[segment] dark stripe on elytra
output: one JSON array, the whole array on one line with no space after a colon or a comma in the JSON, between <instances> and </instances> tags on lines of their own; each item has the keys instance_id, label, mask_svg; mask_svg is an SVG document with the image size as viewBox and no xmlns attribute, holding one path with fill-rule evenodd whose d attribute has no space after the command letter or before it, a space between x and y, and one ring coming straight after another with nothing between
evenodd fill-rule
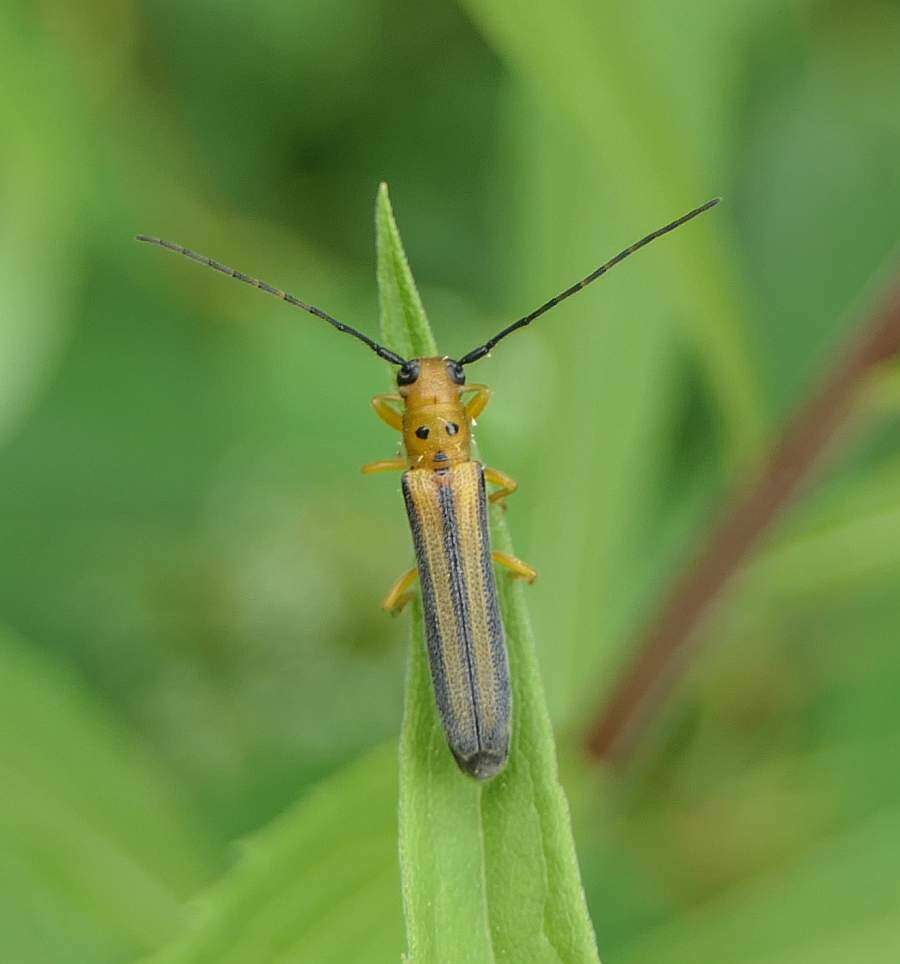
<instances>
[{"instance_id":1,"label":"dark stripe on elytra","mask_svg":"<svg viewBox=\"0 0 900 964\"><path fill-rule=\"evenodd\" d=\"M427 557L422 536L422 525L414 501L409 493L406 472L400 480L414 544L420 583L425 621L427 647L432 678L437 702L446 727L448 726L448 713L446 709L449 705L446 676L436 610L433 577L427 562Z\"/></svg>"},{"instance_id":2,"label":"dark stripe on elytra","mask_svg":"<svg viewBox=\"0 0 900 964\"><path fill-rule=\"evenodd\" d=\"M451 591L458 632L464 653L476 740L476 748L480 749L482 745L480 730L479 705L476 692L476 680L473 662L473 646L467 588L459 544L456 512L453 497L453 487L442 483L439 487L439 502L442 514L445 551L450 570Z\"/></svg>"},{"instance_id":3,"label":"dark stripe on elytra","mask_svg":"<svg viewBox=\"0 0 900 964\"><path fill-rule=\"evenodd\" d=\"M496 726L493 733L483 735L492 737L483 741L492 749L497 749L493 744L498 733L504 742L508 743L509 723L511 712L511 694L504 626L499 606L498 592L491 551L486 492L483 471L480 466L478 517L482 546L481 566L487 598L486 602L489 622L490 646L498 697L495 716Z\"/></svg>"}]
</instances>

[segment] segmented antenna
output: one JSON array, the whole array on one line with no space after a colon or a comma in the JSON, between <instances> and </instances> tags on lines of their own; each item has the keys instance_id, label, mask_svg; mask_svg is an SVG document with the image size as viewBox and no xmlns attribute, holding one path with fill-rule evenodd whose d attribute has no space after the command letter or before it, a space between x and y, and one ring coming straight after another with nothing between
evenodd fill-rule
<instances>
[{"instance_id":1,"label":"segmented antenna","mask_svg":"<svg viewBox=\"0 0 900 964\"><path fill-rule=\"evenodd\" d=\"M395 365L405 365L406 360L360 331L343 323L319 308L305 303L293 295L275 287L262 280L247 275L197 252L167 240L144 235L137 235L136 240L158 246L184 256L237 280L259 289L309 313L325 321L341 332L350 334L364 343L383 359Z\"/></svg>"},{"instance_id":2,"label":"segmented antenna","mask_svg":"<svg viewBox=\"0 0 900 964\"><path fill-rule=\"evenodd\" d=\"M543 314L597 279L626 258L654 240L672 231L693 218L717 205L721 199L715 198L647 235L616 255L583 279L549 300L530 313L511 324L480 346L459 359L459 365L471 364L488 354L499 341L515 331L526 326Z\"/></svg>"}]
</instances>

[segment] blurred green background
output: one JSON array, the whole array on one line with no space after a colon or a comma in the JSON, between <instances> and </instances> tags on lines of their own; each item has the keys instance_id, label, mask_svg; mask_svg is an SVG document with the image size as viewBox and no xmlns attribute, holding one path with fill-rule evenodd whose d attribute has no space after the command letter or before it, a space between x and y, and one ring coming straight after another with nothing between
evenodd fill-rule
<instances>
[{"instance_id":1,"label":"blurred green background","mask_svg":"<svg viewBox=\"0 0 900 964\"><path fill-rule=\"evenodd\" d=\"M361 463L394 455L397 438L369 411L368 398L388 385L387 367L316 320L130 239L139 231L172 238L288 289L373 334L377 331L372 212L377 182L387 180L412 266L444 352L460 355L645 232L718 193L726 203L507 342L469 374L497 392L478 430L483 456L521 481L508 515L520 554L542 573L529 595L590 907L605 963L900 961L900 716L900 389L895 371L873 379L840 450L703 626L705 646L626 775L587 766L580 742L642 624L717 510L866 308L873 278L892 267L900 230L900 6L895 2L587 2L347 0L343 3L7 0L0 26L0 751L0 960L9 964L133 961L176 935L189 900L233 865L234 841L253 832L400 727L406 626L381 614L377 603L412 555L396 478L359 476ZM400 931L390 929L360 960L400 959ZM400 895L392 881L378 896L399 921ZM347 917L372 915L364 891L348 901Z\"/></svg>"}]
</instances>

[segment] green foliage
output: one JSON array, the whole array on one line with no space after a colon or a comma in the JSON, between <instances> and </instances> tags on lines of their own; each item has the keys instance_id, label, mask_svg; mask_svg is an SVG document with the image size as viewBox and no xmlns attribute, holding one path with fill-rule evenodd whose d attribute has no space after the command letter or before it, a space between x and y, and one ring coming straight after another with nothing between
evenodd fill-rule
<instances>
[{"instance_id":1,"label":"green foliage","mask_svg":"<svg viewBox=\"0 0 900 964\"><path fill-rule=\"evenodd\" d=\"M507 960L569 964L599 960L580 882L566 799L558 780L552 729L546 708L522 586L502 577L501 605L506 629L513 694L512 742L508 767L486 786L462 776L445 744L428 672L421 605L414 606L400 760L400 854L410 964L437 964L442 961L483 962ZM377 203L378 246L383 336L389 345L409 358L435 353L434 340L414 284L385 189L382 184ZM495 546L510 553L512 547L502 509L492 511L492 534Z\"/></svg>"},{"instance_id":2,"label":"green foliage","mask_svg":"<svg viewBox=\"0 0 900 964\"><path fill-rule=\"evenodd\" d=\"M504 58L520 73L542 108L558 113L576 132L595 168L578 192L591 217L595 219L593 184L616 183L603 235L610 238L610 223L642 226L629 229L635 237L728 188L712 178L712 158L721 145L711 142L719 132L707 129L711 114L704 113L685 129L673 123L673 108L683 107L678 97L697 80L702 58L690 55L689 46L707 44L720 18L707 12L683 15L701 22L683 25L677 40L677 62L671 62L660 37L650 34L659 24L642 17L636 4L609 16L604 6L574 0L552 7L519 0L465 0L465 5ZM738 463L760 442L762 430L758 380L747 350L743 299L724 245L723 221L716 219L688 237L679 237L657 283L666 286L667 302L678 311L722 414L730 456ZM668 100L647 82L652 77L671 85ZM706 163L697 166L694 156L701 150ZM560 69L560 50L565 50L565 69ZM660 153L667 158L663 166L656 162ZM608 240L612 252L621 245ZM604 55L596 54L599 38ZM613 355L606 364L620 364Z\"/></svg>"},{"instance_id":3,"label":"green foliage","mask_svg":"<svg viewBox=\"0 0 900 964\"><path fill-rule=\"evenodd\" d=\"M0 770L4 792L0 793L0 928L3 960L40 964L89 964L127 959L173 935L181 919L181 903L208 876L212 863L201 832L187 821L171 795L167 774L158 769L130 733L88 698L77 678L62 671L7 631L0 632Z\"/></svg>"},{"instance_id":4,"label":"green foliage","mask_svg":"<svg viewBox=\"0 0 900 964\"><path fill-rule=\"evenodd\" d=\"M0 92L0 122L5 132L1 158L4 215L0 223L0 289L3 293L3 309L0 313L0 442L17 427L57 364L67 332L69 317L67 302L78 293L80 259L70 243L76 227L84 181L84 163L58 165L58 155L76 138L82 118L81 111L68 102L64 92L66 65L61 61L44 62L46 74L40 78L34 61L43 57L39 41L15 34L12 13L0 27L0 58L9 76L19 78L20 88L6 82ZM36 262L55 279L53 284L35 284L34 269ZM45 241L49 233L59 242L49 247Z\"/></svg>"},{"instance_id":5,"label":"green foliage","mask_svg":"<svg viewBox=\"0 0 900 964\"><path fill-rule=\"evenodd\" d=\"M871 886L873 881L893 874L896 852L893 844L900 829L900 812L894 810L860 822L856 830L834 838L786 872L773 877L764 875L748 886L739 888L727 901L718 901L624 949L620 957L622 964L641 964L646 961L670 964L684 960L684 948L689 946L700 961L727 960L736 964L762 964L766 962L809 964L855 960L886 964L896 959L896 935L900 920L900 901L885 888ZM743 921L754 920L754 928L744 928ZM786 903L792 912L785 914Z\"/></svg>"},{"instance_id":6,"label":"green foliage","mask_svg":"<svg viewBox=\"0 0 900 964\"><path fill-rule=\"evenodd\" d=\"M396 860L396 751L393 745L377 748L320 785L264 830L241 843L235 868L195 903L193 932L152 959L153 964L257 964L269 961L327 964L378 964L397 961L402 940L399 888Z\"/></svg>"},{"instance_id":7,"label":"green foliage","mask_svg":"<svg viewBox=\"0 0 900 964\"><path fill-rule=\"evenodd\" d=\"M379 188L376 206L376 236L377 274L380 308L380 326L384 341L406 359L437 356L437 347L420 297L414 281L392 212L387 185L382 183Z\"/></svg>"},{"instance_id":8,"label":"green foliage","mask_svg":"<svg viewBox=\"0 0 900 964\"><path fill-rule=\"evenodd\" d=\"M230 843L315 800L317 785L348 822L364 821L367 788L339 771L398 733L403 699L401 623L384 618L376 603L410 551L397 484L359 478L359 463L393 454L397 437L365 411L385 372L368 351L311 318L214 274L129 241L140 230L171 237L288 289L372 334L377 327L367 206L375 184L387 177L442 349L460 353L582 275L626 242L712 194L725 196L716 212L633 259L478 363L495 397L477 432L485 453L522 483L508 510L519 550L542 574L526 592L571 810L584 888L605 961L745 960L769 964L891 959L898 932L889 857L900 845L896 772L900 555L897 375L885 372L817 478L698 633L698 659L628 774L589 769L579 751L585 719L599 708L621 662L727 493L859 314L862 292L880 263L890 273L899 220L900 16L883 0L797 6L742 0L681 5L561 0L557 3L346 0L340 16L307 0L239 4L12 2L0 20L0 194L0 617L19 634L3 651L0 957L36 964L120 964L169 940L192 896L231 858ZM302 874L340 907L340 920L242 860L218 882L191 942L251 920L261 947L276 937L282 893L341 955L341 931L371 926L370 959L396 960L404 938L395 849L395 764L389 748L360 764L374 788L371 837L385 864L355 898L303 862L317 843L277 823ZM406 270L396 263L385 309L405 319L420 311ZM485 819L488 799L448 769L446 791ZM448 756L426 699L435 754ZM480 855L497 844L486 824Z\"/></svg>"}]
</instances>

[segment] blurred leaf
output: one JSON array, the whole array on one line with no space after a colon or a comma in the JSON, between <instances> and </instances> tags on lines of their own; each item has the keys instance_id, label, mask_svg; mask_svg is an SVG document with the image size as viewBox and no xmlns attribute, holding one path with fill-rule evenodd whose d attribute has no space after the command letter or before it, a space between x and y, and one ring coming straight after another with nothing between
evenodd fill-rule
<instances>
[{"instance_id":1,"label":"blurred leaf","mask_svg":"<svg viewBox=\"0 0 900 964\"><path fill-rule=\"evenodd\" d=\"M685 235L646 253L648 259L610 275L594 289L568 301L519 337L506 340L478 377L492 379L496 399L478 427L495 460L522 483L510 512L521 516L529 558L542 572L532 603L546 691L554 718L569 726L594 707L617 643L623 642L654 577L672 566L660 509L674 505L683 510L686 496L668 477L672 465L689 465L682 445L669 455L681 399L680 365L684 356L671 323L671 313L655 285L656 266L689 238ZM515 286L514 304L529 309L591 266L590 258L602 259L643 229L632 219L612 220L604 195L606 181L573 126L538 99L520 94L510 102L512 137L510 159L526 182L520 189L520 205L533 205L524 224L513 231L518 241L510 287ZM708 461L702 478L706 495L716 475L709 468L719 449L708 433L702 443Z\"/></svg>"},{"instance_id":2,"label":"blurred leaf","mask_svg":"<svg viewBox=\"0 0 900 964\"><path fill-rule=\"evenodd\" d=\"M83 191L90 167L90 148L85 145L83 108L67 75L69 65L41 34L18 29L12 12L0 20L0 55L8 80L0 85L0 122L5 133L0 148L0 204L3 214L0 224L0 440L13 430L28 411L54 371L66 339L74 301L79 297L80 246L75 238Z\"/></svg>"},{"instance_id":3,"label":"blurred leaf","mask_svg":"<svg viewBox=\"0 0 900 964\"><path fill-rule=\"evenodd\" d=\"M896 417L900 411L900 365L890 364L875 373L869 390L864 400L867 411L870 415L884 415Z\"/></svg>"},{"instance_id":4,"label":"blurred leaf","mask_svg":"<svg viewBox=\"0 0 900 964\"><path fill-rule=\"evenodd\" d=\"M604 177L605 195L619 221L625 212L649 229L726 189L719 155L723 129L709 124L723 88L720 76L731 69L727 46L717 42L729 18L711 17L707 9L682 10L679 31L658 31L660 18L645 14L640 4L592 3L570 0L551 5L495 0L465 0L465 5L488 39L534 92L577 127L587 142L584 149ZM694 232L673 247L670 260L663 266L667 299L676 304L723 414L732 464L742 463L760 444L764 426L760 389L746 340L743 299L733 262L728 258L727 219L713 218L711 230ZM573 191L583 204L583 192Z\"/></svg>"},{"instance_id":5,"label":"blurred leaf","mask_svg":"<svg viewBox=\"0 0 900 964\"><path fill-rule=\"evenodd\" d=\"M238 864L196 903L193 931L151 959L154 964L263 964L270 962L330 964L392 964L399 959L402 934L396 854L395 818L397 795L394 745L379 747L313 789L305 798L259 833L242 842Z\"/></svg>"},{"instance_id":6,"label":"blurred leaf","mask_svg":"<svg viewBox=\"0 0 900 964\"><path fill-rule=\"evenodd\" d=\"M880 573L900 571L900 504L887 511L868 511L802 538L789 541L768 552L752 565L749 574L751 578L761 578L778 594L797 593L816 598L826 588L832 593L850 585L869 582Z\"/></svg>"},{"instance_id":7,"label":"blurred leaf","mask_svg":"<svg viewBox=\"0 0 900 964\"><path fill-rule=\"evenodd\" d=\"M875 268L882 263L893 271L900 239L900 171L894 161L900 149L900 120L891 96L900 86L900 7L880 0L862 0L843 9L838 5L816 2L806 15L788 8L763 21L743 37L743 89L733 108L736 116L734 149L742 156L740 178L733 198L744 228L744 263L760 304L757 324L766 344L764 373L768 395L783 412L801 395L843 333L858 321Z\"/></svg>"},{"instance_id":8,"label":"blurred leaf","mask_svg":"<svg viewBox=\"0 0 900 964\"><path fill-rule=\"evenodd\" d=\"M900 918L900 893L896 886L896 841L900 832L900 812L889 809L795 860L792 866L758 878L661 927L618 951L617 960L621 964L686 964L697 961L727 961L731 964L760 964L834 960L896 961L896 925ZM875 946L866 939L866 931L873 923L881 931L887 923L893 924L893 944L877 949L877 954L837 958L831 949L823 959L815 951L836 942L840 946Z\"/></svg>"},{"instance_id":9,"label":"blurred leaf","mask_svg":"<svg viewBox=\"0 0 900 964\"><path fill-rule=\"evenodd\" d=\"M514 712L510 761L502 774L484 786L461 775L449 751L437 714L427 666L421 606L417 598L413 611L407 690L401 745L400 812L401 865L409 957L416 964L444 961L597 962L595 942L582 891L565 797L557 778L555 751L521 585L502 579L501 602L509 650ZM420 304L391 211L386 189L382 186L377 203L378 246L384 337L394 349L416 355L434 352L432 336ZM493 544L509 553L512 547L501 509L492 513Z\"/></svg>"},{"instance_id":10,"label":"blurred leaf","mask_svg":"<svg viewBox=\"0 0 900 964\"><path fill-rule=\"evenodd\" d=\"M188 828L160 774L128 737L89 700L77 682L5 632L0 635L0 768L3 790L0 794L0 929L4 960L61 964L113 961L149 950L171 936L180 919L180 901L195 891L209 873L209 857L197 828Z\"/></svg>"}]
</instances>

